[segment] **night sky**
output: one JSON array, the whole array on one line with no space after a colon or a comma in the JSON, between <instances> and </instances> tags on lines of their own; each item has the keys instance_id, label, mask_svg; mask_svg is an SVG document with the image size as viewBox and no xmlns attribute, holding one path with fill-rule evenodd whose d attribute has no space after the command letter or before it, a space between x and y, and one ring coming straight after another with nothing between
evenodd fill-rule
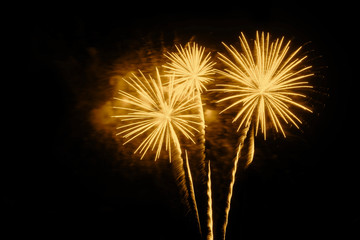
<instances>
[{"instance_id":1,"label":"night sky","mask_svg":"<svg viewBox=\"0 0 360 240\"><path fill-rule=\"evenodd\" d=\"M162 50L173 50L174 43L183 44L192 39L213 52L212 58L216 61L216 51L226 52L220 42L237 45L240 31L253 40L256 30L270 32L273 38L284 36L296 46L302 45L316 76L311 80L314 87L308 101L314 113L299 113L304 122L300 131L293 126L286 126L287 138L270 131L269 137L265 142L261 134L256 137L254 163L248 168L238 172L230 214L227 239L257 239L261 237L293 239L298 236L326 237L336 235L357 234L360 229L357 162L357 115L353 93L358 83L354 73L357 67L353 61L358 42L355 26L354 6L317 6L305 5L282 7L274 5L249 6L229 5L230 8L213 6L190 8L191 3L169 3L165 4L149 3L143 6L138 2L127 5L108 5L74 6L62 4L45 6L31 5L20 18L25 52L17 65L25 67L26 74L21 77L22 86L32 85L16 110L21 115L20 132L12 159L6 161L4 173L5 193L3 209L9 217L9 223L19 231L29 226L32 233L52 237L61 234L81 237L98 235L105 239L108 234L118 239L199 239L191 212L187 213L181 202L170 164L165 156L154 163L152 156L140 161L140 156L131 154L134 149L132 144L122 146L122 138L114 136L115 122L110 118L112 99L119 83L116 77L139 68L146 71L162 64ZM206 134L207 153L213 164L213 181L215 234L218 238L224 197L228 184L231 164L238 135L234 133L236 125L231 123L231 114L213 117L216 112L215 94L204 94L208 116ZM204 193L200 181L194 180L199 202L201 215L204 209ZM169 4L174 4L179 8L174 10ZM199 175L193 165L195 177Z\"/></svg>"}]
</instances>

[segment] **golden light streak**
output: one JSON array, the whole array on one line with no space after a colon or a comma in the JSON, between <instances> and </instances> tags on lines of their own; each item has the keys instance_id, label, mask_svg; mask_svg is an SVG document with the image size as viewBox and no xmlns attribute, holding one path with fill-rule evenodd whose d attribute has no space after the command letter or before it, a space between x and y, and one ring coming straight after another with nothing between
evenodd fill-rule
<instances>
[{"instance_id":1,"label":"golden light streak","mask_svg":"<svg viewBox=\"0 0 360 240\"><path fill-rule=\"evenodd\" d=\"M140 78L134 74L130 77L124 80L132 89L137 94L131 94L120 89L118 93L123 98L114 98L124 105L113 108L126 111L128 113L112 116L116 118L120 118L123 124L117 128L121 130L116 135L121 135L128 140L124 144L138 138L143 137L142 141L137 148L134 153L140 152L142 159L148 151L156 149L156 153L155 160L159 158L164 144L165 150L169 152L169 158L171 162L171 142L176 147L180 146L178 135L181 134L195 143L193 139L194 135L193 131L198 131L195 126L200 124L198 115L190 111L198 105L190 98L183 98L182 88L174 88L174 76L170 76L168 86L164 89L158 69L156 67L156 79L153 79L150 75L147 79L144 74L140 71Z\"/></svg>"},{"instance_id":2,"label":"golden light streak","mask_svg":"<svg viewBox=\"0 0 360 240\"><path fill-rule=\"evenodd\" d=\"M239 38L243 52L238 52L235 47L223 44L230 54L233 60L220 53L219 58L228 68L223 71L217 71L234 82L230 84L216 84L224 88L216 90L232 94L218 101L221 102L232 100L233 102L226 107L222 112L234 107L239 107L239 110L233 121L240 121L238 128L252 124L256 124L255 135L257 135L259 126L266 140L266 134L267 122L271 122L278 133L280 130L284 137L287 137L283 128L283 123L291 123L298 128L301 121L292 110L293 106L311 112L311 110L295 100L294 97L300 97L305 98L306 96L295 91L298 91L313 87L304 79L314 75L307 72L312 66L302 66L306 57L297 57L301 47L291 53L289 52L290 46L290 40L284 45L284 37L271 42L270 39L270 34L256 32L256 37L253 48L251 49L243 32Z\"/></svg>"},{"instance_id":3,"label":"golden light streak","mask_svg":"<svg viewBox=\"0 0 360 240\"><path fill-rule=\"evenodd\" d=\"M254 129L253 125L251 125L251 129L249 135L249 144L248 148L247 159L245 164L245 168L247 168L252 162L254 157L255 149L255 142Z\"/></svg>"},{"instance_id":4,"label":"golden light streak","mask_svg":"<svg viewBox=\"0 0 360 240\"><path fill-rule=\"evenodd\" d=\"M248 131L250 126L248 124L243 130L243 134L240 136L236 156L234 160L233 166L231 174L231 178L228 195L227 196L225 212L225 217L223 227L223 239L225 239L230 209L231 205L231 201L233 193L233 187L235 183L236 178L236 174L240 157L241 151L244 145L244 142L247 136Z\"/></svg>"},{"instance_id":5,"label":"golden light streak","mask_svg":"<svg viewBox=\"0 0 360 240\"><path fill-rule=\"evenodd\" d=\"M208 232L207 236L207 240L213 240L213 217L212 202L212 198L211 179L211 172L210 161L208 161L208 167L207 172L208 170L207 179L207 197L208 201L207 206L207 217L208 219L207 224Z\"/></svg>"},{"instance_id":6,"label":"golden light streak","mask_svg":"<svg viewBox=\"0 0 360 240\"><path fill-rule=\"evenodd\" d=\"M173 150L174 152L173 160L171 164L176 181L177 186L178 186L182 202L186 208L186 209L191 210L191 204L193 204L193 202L190 203L189 198L189 190L186 181L187 181L186 176L184 165L184 162L182 156L182 152L181 148L179 144L175 145ZM173 145L175 144L173 143L169 143Z\"/></svg>"},{"instance_id":7,"label":"golden light streak","mask_svg":"<svg viewBox=\"0 0 360 240\"><path fill-rule=\"evenodd\" d=\"M197 206L196 201L194 187L191 172L189 163L187 150L185 150L186 162L187 175L189 180L190 189L189 190L191 199L193 203L194 208L197 220L199 231L201 236L202 234L200 220Z\"/></svg>"}]
</instances>

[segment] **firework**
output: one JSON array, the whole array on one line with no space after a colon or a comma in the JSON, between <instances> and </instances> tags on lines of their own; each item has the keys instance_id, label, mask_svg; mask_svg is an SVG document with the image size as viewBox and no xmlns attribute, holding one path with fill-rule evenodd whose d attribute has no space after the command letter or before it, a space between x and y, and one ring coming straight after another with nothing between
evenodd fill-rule
<instances>
[{"instance_id":1,"label":"firework","mask_svg":"<svg viewBox=\"0 0 360 240\"><path fill-rule=\"evenodd\" d=\"M127 114L116 115L112 117L120 118L124 125L117 127L122 130L116 134L128 139L125 144L135 139L143 137L143 139L135 151L141 154L141 159L145 156L149 149L156 150L155 160L159 158L164 144L165 150L169 152L169 159L172 164L174 174L184 205L189 209L191 204L195 210L200 233L201 235L200 221L198 215L191 173L188 173L188 177L190 188L189 190L186 184L186 177L179 138L180 133L195 144L193 131L200 131L195 127L202 124L199 120L200 118L197 113L192 113L197 106L193 98L183 98L182 88L174 88L174 75L169 76L169 81L166 88L163 85L158 69L156 67L156 79L153 79L150 75L147 79L140 70L141 79L134 74L128 80L123 79L132 89L136 95L120 90L119 93L123 98L114 98L121 102L123 106L116 106L115 109L127 111ZM190 171L187 158L187 170ZM189 201L189 195L191 199L191 203Z\"/></svg>"},{"instance_id":2,"label":"firework","mask_svg":"<svg viewBox=\"0 0 360 240\"><path fill-rule=\"evenodd\" d=\"M210 168L210 162L209 164L208 174L206 174L205 153L205 122L202 99L201 98L201 94L206 88L206 84L213 80L211 77L216 71L213 67L215 63L210 61L210 53L204 56L205 48L197 45L196 43L187 43L184 49L182 46L176 46L177 52L169 53L165 56L171 61L164 66L168 75L175 75L175 83L179 89L181 88L184 94L188 97L195 97L195 101L197 104L197 108L201 121L201 125L199 126L200 134L200 139L199 144L202 148L202 155L200 161L202 174L207 177L207 195L208 199L207 214L207 229L208 227L207 239L213 239L212 228L212 208L211 189Z\"/></svg>"},{"instance_id":3,"label":"firework","mask_svg":"<svg viewBox=\"0 0 360 240\"><path fill-rule=\"evenodd\" d=\"M231 54L235 61L232 61L221 53L219 59L231 68L218 72L226 77L233 80L234 84L219 84L216 86L222 86L224 92L232 94L220 100L219 102L230 100L234 100L234 102L224 109L223 112L236 106L240 107L238 112L233 121L234 122L241 118L238 130L245 125L250 125L254 118L256 126L255 132L256 136L260 124L263 135L266 140L266 123L269 118L278 133L279 129L285 138L286 136L282 126L281 120L288 124L290 122L299 129L298 123L302 122L289 108L293 106L312 112L310 109L292 99L292 97L306 97L305 95L294 91L313 87L304 79L314 74L305 72L312 67L300 65L306 57L298 58L296 57L301 48L300 47L289 55L290 41L283 45L284 37L275 41L270 43L270 37L269 32L266 36L262 31L261 38L257 32L252 53L244 34L241 34L240 41L244 53L239 53L234 47L223 44Z\"/></svg>"},{"instance_id":4,"label":"firework","mask_svg":"<svg viewBox=\"0 0 360 240\"><path fill-rule=\"evenodd\" d=\"M232 122L240 121L237 131L243 129L239 142L232 172L232 176L227 201L227 207L225 213L225 219L223 229L224 239L226 233L226 229L236 171L238 162L244 142L250 128L249 151L246 167L250 164L253 158L254 150L254 134L256 136L260 127L265 139L266 139L266 131L268 123L271 122L277 132L281 131L282 135L286 137L283 127L283 123L292 123L297 129L302 122L293 111L293 107L312 112L310 109L299 103L298 99L307 97L301 91L313 87L304 79L314 75L310 72L311 66L304 66L303 63L307 56L297 57L301 47L297 48L294 52L289 52L290 46L290 41L284 44L284 37L271 42L269 33L262 32L261 35L257 31L253 49L251 49L243 33L239 36L241 47L244 52L238 52L235 47L223 44L230 54L233 60L220 53L219 58L228 68L223 71L217 71L233 82L229 83L216 85L223 88L216 90L230 94L217 102L234 101L219 113L221 113L235 107L239 109Z\"/></svg>"},{"instance_id":5,"label":"firework","mask_svg":"<svg viewBox=\"0 0 360 240\"><path fill-rule=\"evenodd\" d=\"M134 73L128 80L124 80L135 92L137 96L121 90L118 91L122 98L114 98L125 105L130 105L129 107L119 106L113 107L119 110L126 110L127 114L116 115L112 117L120 118L124 125L116 128L122 130L116 134L128 139L123 143L125 144L137 138L145 136L134 153L138 152L142 154L141 159L145 156L149 149L153 150L156 149L156 153L155 160L159 158L162 149L165 142L165 150L169 152L169 158L171 162L171 147L173 143L175 147L180 146L178 135L181 134L195 143L193 139L194 135L193 131L198 131L195 126L200 124L198 115L190 112L193 108L197 107L192 98L181 98L182 93L179 88L175 89L173 84L174 82L174 77L170 77L167 89L163 87L158 69L156 69L156 80L151 77L146 78L143 73L139 71L142 79L138 78Z\"/></svg>"},{"instance_id":6,"label":"firework","mask_svg":"<svg viewBox=\"0 0 360 240\"><path fill-rule=\"evenodd\" d=\"M195 94L197 92L202 93L206 88L206 84L213 80L209 77L215 73L213 66L215 63L210 61L210 52L205 56L204 54L205 48L200 46L200 47L195 43L192 44L188 43L184 49L181 45L176 47L178 52L168 53L165 56L171 61L164 66L164 67L169 75L174 75L176 80L175 79L175 84L181 88L184 88L185 93Z\"/></svg>"}]
</instances>

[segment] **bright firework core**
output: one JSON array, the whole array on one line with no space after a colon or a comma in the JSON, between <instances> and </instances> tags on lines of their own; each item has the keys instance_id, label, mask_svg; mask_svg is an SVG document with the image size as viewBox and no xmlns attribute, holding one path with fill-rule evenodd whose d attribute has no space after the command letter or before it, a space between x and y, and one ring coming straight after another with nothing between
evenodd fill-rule
<instances>
[{"instance_id":1,"label":"bright firework core","mask_svg":"<svg viewBox=\"0 0 360 240\"><path fill-rule=\"evenodd\" d=\"M172 111L171 107L167 106L169 105L165 103L162 110L159 114L159 122L168 121L166 122L171 122L172 115Z\"/></svg>"}]
</instances>

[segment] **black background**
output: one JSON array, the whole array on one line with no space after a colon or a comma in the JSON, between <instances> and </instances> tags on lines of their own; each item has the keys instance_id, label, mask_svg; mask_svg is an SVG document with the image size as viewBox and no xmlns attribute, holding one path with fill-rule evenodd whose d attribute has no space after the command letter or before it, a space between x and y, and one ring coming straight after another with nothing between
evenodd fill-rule
<instances>
[{"instance_id":1,"label":"black background","mask_svg":"<svg viewBox=\"0 0 360 240\"><path fill-rule=\"evenodd\" d=\"M184 42L193 36L205 45L213 47L221 41L232 43L237 42L237 36L242 30L250 37L258 30L268 31L277 36L284 35L300 45L306 42L318 77L318 96L313 96L317 111L301 133L301 140L283 141L277 139L264 142L259 136L259 154L255 153L254 164L244 174L235 191L228 230L228 239L255 239L260 236L294 238L298 236L326 236L356 234L359 229L357 155L357 109L355 105L357 82L354 56L358 44L355 26L356 14L352 5L314 5L307 3L288 5L261 4L252 6L221 2L208 3L204 6L192 2L138 3L89 4L80 7L64 3L24 6L25 12L19 15L19 30L21 37L16 40L25 50L17 61L25 64L26 74L21 81L22 88L26 93L16 109L20 121L14 150L7 161L3 171L5 190L4 212L8 214L10 224L16 231L42 235L51 238L60 234L84 236L99 234L105 239L110 234L119 239L198 239L189 216L185 214L177 195L176 187L169 173L164 172L168 165L164 163L124 161L124 156L117 156L117 143L93 130L89 118L89 113L108 97L104 92L111 91L111 87L98 82L107 81L106 72L111 69L115 60L135 48L147 37L156 38L160 32L166 36L176 33ZM266 143L274 147L273 151L260 150Z\"/></svg>"}]
</instances>

